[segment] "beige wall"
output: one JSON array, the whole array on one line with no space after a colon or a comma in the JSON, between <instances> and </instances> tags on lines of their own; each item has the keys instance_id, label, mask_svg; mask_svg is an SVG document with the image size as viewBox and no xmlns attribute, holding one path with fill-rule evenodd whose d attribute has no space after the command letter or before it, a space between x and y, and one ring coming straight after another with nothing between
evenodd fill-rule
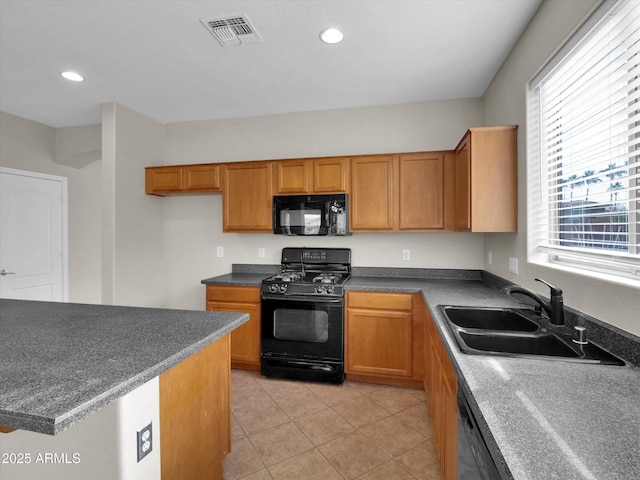
<instances>
[{"instance_id":1,"label":"beige wall","mask_svg":"<svg viewBox=\"0 0 640 480\"><path fill-rule=\"evenodd\" d=\"M95 161L79 169L55 163L56 129L9 114L0 112L0 166L47 174L63 176L68 178L69 222L69 298L70 302L101 303L101 206L101 161Z\"/></svg>"},{"instance_id":2,"label":"beige wall","mask_svg":"<svg viewBox=\"0 0 640 480\"><path fill-rule=\"evenodd\" d=\"M166 124L165 164L235 161L375 153L453 149L468 127L482 125L482 99L475 98L388 106L276 115L240 119ZM204 287L198 283L202 279L230 272L231 263L256 263L279 264L281 248L288 246L319 246L352 248L353 264L357 266L383 266L425 268L459 268L482 269L484 237L480 234L428 233L358 233L346 238L281 237L270 234L222 234L222 205L220 196L158 198L164 205L164 226L165 258L168 270L166 306L185 308L204 308ZM402 249L411 249L411 261L402 261ZM223 258L216 258L216 246L223 246L225 254ZM258 258L258 248L266 248L266 258Z\"/></svg>"},{"instance_id":3,"label":"beige wall","mask_svg":"<svg viewBox=\"0 0 640 480\"><path fill-rule=\"evenodd\" d=\"M109 103L103 105L102 138L103 145L102 176L102 302L108 304L143 306L157 306L162 304L165 291L166 272L163 260L163 205L154 198L145 195L144 166L158 162L163 156L164 126L158 122L119 104Z\"/></svg>"},{"instance_id":4,"label":"beige wall","mask_svg":"<svg viewBox=\"0 0 640 480\"><path fill-rule=\"evenodd\" d=\"M547 295L549 290L533 279L540 277L563 289L565 304L640 336L640 293L638 289L591 276L580 275L527 262L527 207L526 96L526 84L579 25L592 9L601 2L595 0L546 0L492 82L484 97L484 124L511 123L522 125L519 132L519 235L487 235L485 241L485 259L489 251L493 253L493 265L486 265L486 270ZM519 259L519 275L508 273L508 259L511 255Z\"/></svg>"}]
</instances>

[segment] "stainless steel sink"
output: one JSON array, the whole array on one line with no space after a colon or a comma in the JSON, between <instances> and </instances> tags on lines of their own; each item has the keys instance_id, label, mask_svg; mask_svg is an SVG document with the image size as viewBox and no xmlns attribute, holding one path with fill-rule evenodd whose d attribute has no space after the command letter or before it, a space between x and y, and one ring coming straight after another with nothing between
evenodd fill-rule
<instances>
[{"instance_id":1,"label":"stainless steel sink","mask_svg":"<svg viewBox=\"0 0 640 480\"><path fill-rule=\"evenodd\" d=\"M562 332L562 327L553 326L543 317L528 309L460 307L444 306L440 308L444 313L449 328L461 352L467 354L476 354L539 358L554 360L615 365L626 365L623 361L605 350L591 343L583 345L577 344Z\"/></svg>"}]
</instances>

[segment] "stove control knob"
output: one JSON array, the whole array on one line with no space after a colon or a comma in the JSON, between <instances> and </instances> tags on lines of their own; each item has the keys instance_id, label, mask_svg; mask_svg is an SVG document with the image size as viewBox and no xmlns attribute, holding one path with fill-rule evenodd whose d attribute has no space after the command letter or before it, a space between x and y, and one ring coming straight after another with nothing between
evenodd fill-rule
<instances>
[{"instance_id":1,"label":"stove control knob","mask_svg":"<svg viewBox=\"0 0 640 480\"><path fill-rule=\"evenodd\" d=\"M326 293L329 294L333 294L334 290L334 287L332 286L327 286L326 289Z\"/></svg>"},{"instance_id":2,"label":"stove control knob","mask_svg":"<svg viewBox=\"0 0 640 480\"><path fill-rule=\"evenodd\" d=\"M321 294L325 293L325 287L322 285L320 285L316 287L316 293Z\"/></svg>"},{"instance_id":3,"label":"stove control knob","mask_svg":"<svg viewBox=\"0 0 640 480\"><path fill-rule=\"evenodd\" d=\"M280 294L281 293L285 293L287 290L287 284L281 284L279 287Z\"/></svg>"},{"instance_id":4,"label":"stove control knob","mask_svg":"<svg viewBox=\"0 0 640 480\"><path fill-rule=\"evenodd\" d=\"M269 285L269 291L272 293L276 293L278 290L278 285L276 284L273 284Z\"/></svg>"}]
</instances>

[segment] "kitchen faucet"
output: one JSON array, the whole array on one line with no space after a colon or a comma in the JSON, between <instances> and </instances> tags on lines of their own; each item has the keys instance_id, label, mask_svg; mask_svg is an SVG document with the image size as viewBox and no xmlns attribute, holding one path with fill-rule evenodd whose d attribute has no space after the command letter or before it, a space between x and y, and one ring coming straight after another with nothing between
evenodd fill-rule
<instances>
[{"instance_id":1,"label":"kitchen faucet","mask_svg":"<svg viewBox=\"0 0 640 480\"><path fill-rule=\"evenodd\" d=\"M555 325L564 325L564 310L562 290L551 285L543 279L536 278L535 281L538 281L548 286L551 291L550 302L545 302L539 295L532 291L522 287L514 285L504 288L502 291L510 295L515 293L519 293L528 296L536 301L546 312L549 317L551 323Z\"/></svg>"}]
</instances>

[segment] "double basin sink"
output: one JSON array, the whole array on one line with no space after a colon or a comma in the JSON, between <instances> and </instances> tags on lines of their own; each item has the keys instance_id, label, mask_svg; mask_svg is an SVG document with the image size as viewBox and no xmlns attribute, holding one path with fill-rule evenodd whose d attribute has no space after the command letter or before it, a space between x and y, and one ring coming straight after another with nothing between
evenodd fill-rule
<instances>
[{"instance_id":1,"label":"double basin sink","mask_svg":"<svg viewBox=\"0 0 640 480\"><path fill-rule=\"evenodd\" d=\"M590 342L580 344L573 341L570 335L562 332L563 328L552 325L543 317L528 309L504 308L486 308L442 306L447 325L462 353L535 358L612 365L625 365L624 361Z\"/></svg>"}]
</instances>

